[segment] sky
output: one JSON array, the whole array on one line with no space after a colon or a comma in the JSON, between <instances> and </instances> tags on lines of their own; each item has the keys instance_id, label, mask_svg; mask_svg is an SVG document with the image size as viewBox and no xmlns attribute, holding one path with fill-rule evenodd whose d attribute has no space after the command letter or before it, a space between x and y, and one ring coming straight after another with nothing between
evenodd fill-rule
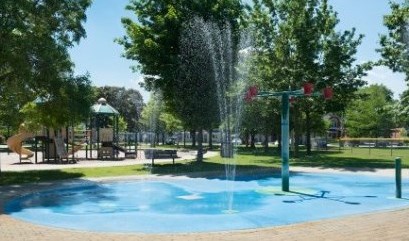
<instances>
[{"instance_id":1,"label":"sky","mask_svg":"<svg viewBox=\"0 0 409 241\"><path fill-rule=\"evenodd\" d=\"M87 11L87 20L84 26L87 33L87 37L81 40L79 44L70 50L71 58L75 64L75 74L82 74L89 73L93 84L97 86L105 86L105 85L131 88L139 90L143 97L146 103L149 99L150 94L138 85L144 80L140 73L132 71L131 66L136 64L135 62L128 60L121 56L124 47L114 42L114 39L119 38L125 35L125 31L121 23L121 17L132 17L132 13L124 9L130 0L94 0L92 5ZM359 63L371 60L375 61L381 56L374 50L379 48L379 35L386 33L387 29L383 25L383 16L389 13L390 9L388 4L389 0L327 0L338 14L340 22L337 27L338 30L350 30L355 26L357 33L365 35L356 55L357 61ZM386 67L377 67L370 71L364 79L370 84L383 84L393 91L395 99L407 88L403 74L394 73Z\"/></svg>"}]
</instances>

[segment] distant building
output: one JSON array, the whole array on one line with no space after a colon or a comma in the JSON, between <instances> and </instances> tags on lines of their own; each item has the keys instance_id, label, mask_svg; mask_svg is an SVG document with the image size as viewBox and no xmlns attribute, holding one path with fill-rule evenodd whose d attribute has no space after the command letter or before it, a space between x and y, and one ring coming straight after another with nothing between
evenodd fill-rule
<instances>
[{"instance_id":1,"label":"distant building","mask_svg":"<svg viewBox=\"0 0 409 241\"><path fill-rule=\"evenodd\" d=\"M403 138L407 137L407 132L405 128L401 127L402 128L395 128L391 129L391 138Z\"/></svg>"}]
</instances>

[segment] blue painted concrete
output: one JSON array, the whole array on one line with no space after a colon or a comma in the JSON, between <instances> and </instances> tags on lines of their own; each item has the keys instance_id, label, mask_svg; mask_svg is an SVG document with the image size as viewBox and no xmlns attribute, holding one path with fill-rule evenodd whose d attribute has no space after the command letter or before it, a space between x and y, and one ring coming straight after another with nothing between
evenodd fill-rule
<instances>
[{"instance_id":1,"label":"blue painted concrete","mask_svg":"<svg viewBox=\"0 0 409 241\"><path fill-rule=\"evenodd\" d=\"M229 180L197 178L116 182L91 185L81 185L35 193L11 200L5 207L7 213L14 217L38 224L79 230L113 232L164 233L200 232L257 228L289 224L381 210L402 208L409 205L409 180L403 178L402 199L396 199L394 177L377 177L361 175L337 174L300 173L291 175L290 193L281 191L281 177L264 178L255 180L246 178L235 181L233 186L234 194L226 192L232 188ZM229 203L233 203L232 208L228 209Z\"/></svg>"}]
</instances>

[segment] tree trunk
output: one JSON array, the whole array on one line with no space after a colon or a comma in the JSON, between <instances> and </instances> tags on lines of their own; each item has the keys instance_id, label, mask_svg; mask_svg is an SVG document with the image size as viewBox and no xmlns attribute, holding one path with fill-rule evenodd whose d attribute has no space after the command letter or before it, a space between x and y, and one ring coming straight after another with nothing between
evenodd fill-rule
<instances>
[{"instance_id":1,"label":"tree trunk","mask_svg":"<svg viewBox=\"0 0 409 241\"><path fill-rule=\"evenodd\" d=\"M246 148L249 146L249 139L250 137L249 132L250 131L246 130L244 136L244 141Z\"/></svg>"},{"instance_id":2,"label":"tree trunk","mask_svg":"<svg viewBox=\"0 0 409 241\"><path fill-rule=\"evenodd\" d=\"M209 149L212 149L213 147L213 142L212 138L213 134L213 130L211 128L208 133L209 133L209 139L208 146L209 144Z\"/></svg>"},{"instance_id":3,"label":"tree trunk","mask_svg":"<svg viewBox=\"0 0 409 241\"><path fill-rule=\"evenodd\" d=\"M294 152L293 153L294 157L298 157L299 156L300 148L299 148L301 132L300 117L300 113L299 108L294 108L293 115L293 124L294 138L292 138L292 142L291 144L293 147Z\"/></svg>"},{"instance_id":4,"label":"tree trunk","mask_svg":"<svg viewBox=\"0 0 409 241\"><path fill-rule=\"evenodd\" d=\"M198 133L198 143L197 160L198 162L202 162L203 160L203 131L201 128Z\"/></svg>"},{"instance_id":5,"label":"tree trunk","mask_svg":"<svg viewBox=\"0 0 409 241\"><path fill-rule=\"evenodd\" d=\"M184 130L183 133L183 147L186 148L186 130Z\"/></svg>"},{"instance_id":6,"label":"tree trunk","mask_svg":"<svg viewBox=\"0 0 409 241\"><path fill-rule=\"evenodd\" d=\"M192 141L192 147L196 147L196 130L191 130L190 133Z\"/></svg>"},{"instance_id":7,"label":"tree trunk","mask_svg":"<svg viewBox=\"0 0 409 241\"><path fill-rule=\"evenodd\" d=\"M307 109L305 113L306 115L306 139L307 155L311 155L311 119L309 110Z\"/></svg>"},{"instance_id":8,"label":"tree trunk","mask_svg":"<svg viewBox=\"0 0 409 241\"><path fill-rule=\"evenodd\" d=\"M250 136L251 140L249 141L251 142L250 145L251 148L255 149L255 133L251 133Z\"/></svg>"},{"instance_id":9,"label":"tree trunk","mask_svg":"<svg viewBox=\"0 0 409 241\"><path fill-rule=\"evenodd\" d=\"M160 137L159 139L160 133L156 133L155 138L155 146L160 144L159 143L160 139L159 141Z\"/></svg>"},{"instance_id":10,"label":"tree trunk","mask_svg":"<svg viewBox=\"0 0 409 241\"><path fill-rule=\"evenodd\" d=\"M155 132L152 136L151 134L151 141L150 139L151 143L151 147L155 148L156 146L156 134Z\"/></svg>"},{"instance_id":11,"label":"tree trunk","mask_svg":"<svg viewBox=\"0 0 409 241\"><path fill-rule=\"evenodd\" d=\"M264 135L264 140L263 144L264 148L264 152L267 153L268 151L268 142L269 134L267 130L266 133Z\"/></svg>"}]
</instances>

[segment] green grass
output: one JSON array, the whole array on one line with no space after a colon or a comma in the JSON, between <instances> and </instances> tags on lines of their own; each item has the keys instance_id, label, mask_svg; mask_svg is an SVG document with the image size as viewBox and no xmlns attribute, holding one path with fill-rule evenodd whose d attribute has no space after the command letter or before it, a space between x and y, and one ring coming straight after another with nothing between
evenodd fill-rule
<instances>
[{"instance_id":1,"label":"green grass","mask_svg":"<svg viewBox=\"0 0 409 241\"><path fill-rule=\"evenodd\" d=\"M78 178L106 177L113 176L144 175L151 173L158 175L185 175L195 177L216 177L224 175L225 169L224 161L219 157L212 157L203 162L176 160L176 164L168 163L158 163L152 168L141 165L122 166L116 167L84 168L76 168L55 170L39 171L11 172L2 172L0 178L0 185L31 183ZM371 150L365 148L341 149L335 148L327 151L314 151L310 157L306 155L305 150L301 150L299 157L295 158L291 152L290 166L329 168L339 168L347 170L358 168L394 168L394 160L396 156L402 157L402 166L409 169L409 149L394 149L391 156L391 149L379 149L371 148ZM240 148L234 160L237 166L236 173L267 172L271 172L278 169L281 165L281 161L278 148L270 148L266 154L262 148L253 149L247 148Z\"/></svg>"},{"instance_id":2,"label":"green grass","mask_svg":"<svg viewBox=\"0 0 409 241\"><path fill-rule=\"evenodd\" d=\"M409 167L409 149L396 149L392 151L390 149L370 148L372 149L364 148L356 148L350 149L351 148L342 150L334 149L327 151L316 152L311 156L307 156L303 155L299 158L292 159L292 165L296 166L309 167L338 168L350 169L353 168L394 168L394 163L395 157L401 157L402 161L402 167L407 168Z\"/></svg>"},{"instance_id":3,"label":"green grass","mask_svg":"<svg viewBox=\"0 0 409 241\"><path fill-rule=\"evenodd\" d=\"M6 172L2 172L0 176L0 185L22 184L27 183L45 182L50 181L63 180L77 178L107 177L112 176L142 175L150 173L149 171L141 165L133 165L131 166L108 167L92 168L74 168L55 170L41 170L35 171L13 172L10 171Z\"/></svg>"},{"instance_id":4,"label":"green grass","mask_svg":"<svg viewBox=\"0 0 409 241\"><path fill-rule=\"evenodd\" d=\"M107 167L89 168L75 168L65 169L64 171L71 174L76 174L80 173L82 177L86 178L99 177L119 176L140 175L144 175L149 173L149 170L142 165L132 165L128 166Z\"/></svg>"},{"instance_id":5,"label":"green grass","mask_svg":"<svg viewBox=\"0 0 409 241\"><path fill-rule=\"evenodd\" d=\"M44 170L40 171L35 171L13 172L2 172L0 176L0 185L7 185L18 184L31 183L51 181L58 180L70 179L84 177L79 173L68 172L65 170Z\"/></svg>"}]
</instances>

